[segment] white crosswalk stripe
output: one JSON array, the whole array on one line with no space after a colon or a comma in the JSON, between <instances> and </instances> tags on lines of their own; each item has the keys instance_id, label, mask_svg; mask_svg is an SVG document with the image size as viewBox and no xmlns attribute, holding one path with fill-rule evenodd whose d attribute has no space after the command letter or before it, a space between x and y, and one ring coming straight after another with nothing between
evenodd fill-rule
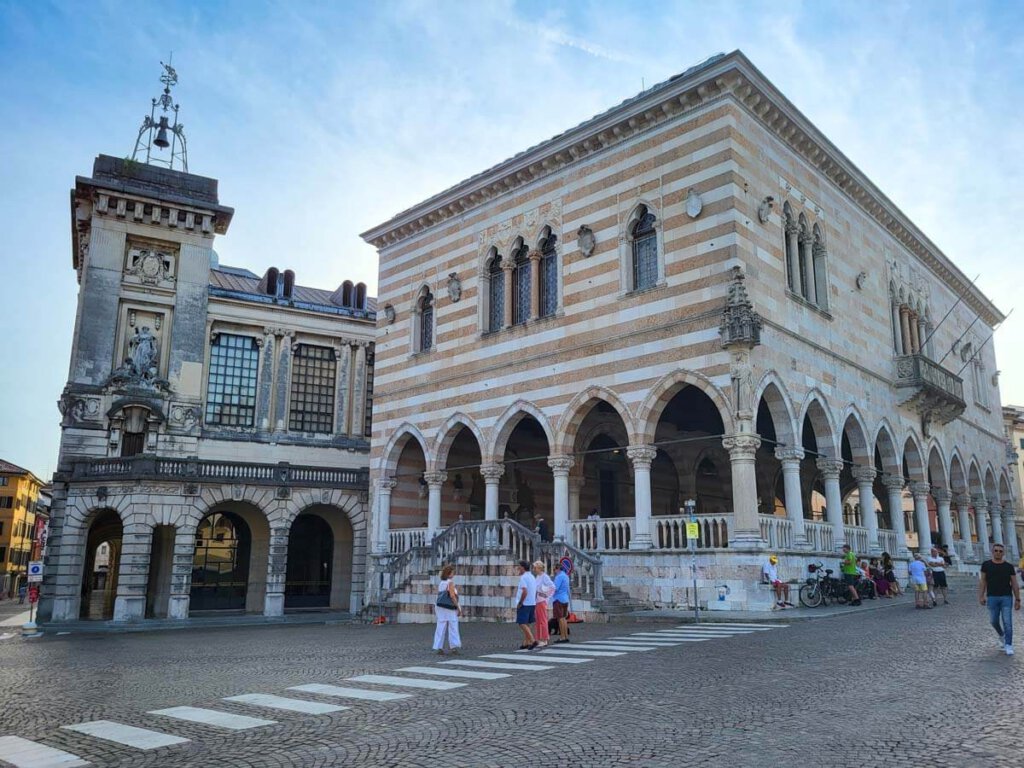
<instances>
[{"instance_id":1,"label":"white crosswalk stripe","mask_svg":"<svg viewBox=\"0 0 1024 768\"><path fill-rule=\"evenodd\" d=\"M453 660L440 662L439 664L465 666L474 668L491 669L499 669L521 671L544 671L554 669L554 667L539 664L529 663L516 664L466 659ZM492 658L495 656L491 655L488 657Z\"/></svg>"},{"instance_id":2,"label":"white crosswalk stripe","mask_svg":"<svg viewBox=\"0 0 1024 768\"><path fill-rule=\"evenodd\" d=\"M529 656L522 656L514 654L502 654L486 654L482 658L504 659L517 661L521 660L525 662L536 659L541 661L541 663L555 663L570 664L583 663L594 660L590 658L572 658L552 656L544 656L537 654ZM530 668L529 664L524 663L521 668Z\"/></svg>"},{"instance_id":3,"label":"white crosswalk stripe","mask_svg":"<svg viewBox=\"0 0 1024 768\"><path fill-rule=\"evenodd\" d=\"M2 736L0 740L0 759L16 768L74 768L78 766L88 766L88 762L70 753L15 736Z\"/></svg>"},{"instance_id":4,"label":"white crosswalk stripe","mask_svg":"<svg viewBox=\"0 0 1024 768\"><path fill-rule=\"evenodd\" d=\"M789 627L789 624L771 623L759 624L732 622L713 622L700 625L678 625L681 627L697 626L720 627L732 627L752 629L758 631L765 631L773 629Z\"/></svg>"},{"instance_id":5,"label":"white crosswalk stripe","mask_svg":"<svg viewBox=\"0 0 1024 768\"><path fill-rule=\"evenodd\" d=\"M387 701L410 698L413 694L371 690L325 684L306 684L287 688L292 690L324 695L341 698L347 698L372 701Z\"/></svg>"},{"instance_id":6,"label":"white crosswalk stripe","mask_svg":"<svg viewBox=\"0 0 1024 768\"><path fill-rule=\"evenodd\" d=\"M467 684L445 681L431 680L382 675L363 675L346 679L350 682L356 682L436 690L448 690L463 687Z\"/></svg>"},{"instance_id":7,"label":"white crosswalk stripe","mask_svg":"<svg viewBox=\"0 0 1024 768\"><path fill-rule=\"evenodd\" d=\"M600 641L588 641L573 647L577 649L608 650L611 651L650 651L657 650L657 646L652 646L621 644ZM557 653L567 649L553 649L552 652Z\"/></svg>"},{"instance_id":8,"label":"white crosswalk stripe","mask_svg":"<svg viewBox=\"0 0 1024 768\"><path fill-rule=\"evenodd\" d=\"M493 680L511 677L511 675L504 673L461 670L449 669L440 669L433 667L414 666L396 669L395 671L457 678L487 680Z\"/></svg>"},{"instance_id":9,"label":"white crosswalk stripe","mask_svg":"<svg viewBox=\"0 0 1024 768\"><path fill-rule=\"evenodd\" d=\"M349 709L348 707L320 702L309 701L267 694L245 694L226 698L222 700L260 707L311 714L325 714Z\"/></svg>"},{"instance_id":10,"label":"white crosswalk stripe","mask_svg":"<svg viewBox=\"0 0 1024 768\"><path fill-rule=\"evenodd\" d=\"M702 642L714 639L712 636L681 636L672 639L675 643L685 642ZM649 633L635 633L632 637L645 640L657 638L663 638L666 636L657 635L653 635Z\"/></svg>"},{"instance_id":11,"label":"white crosswalk stripe","mask_svg":"<svg viewBox=\"0 0 1024 768\"><path fill-rule=\"evenodd\" d=\"M602 651L598 650L590 651L584 651L578 644L571 649L563 648L546 650L538 654L543 658L549 658L552 654L557 655L577 656L584 655L592 657L612 657L625 655L625 651Z\"/></svg>"},{"instance_id":12,"label":"white crosswalk stripe","mask_svg":"<svg viewBox=\"0 0 1024 768\"><path fill-rule=\"evenodd\" d=\"M632 644L648 646L665 647L672 647L680 644L680 640L675 640L659 637L648 640L649 639L633 636L628 636L624 637L617 637L609 639L613 642L624 644Z\"/></svg>"},{"instance_id":13,"label":"white crosswalk stripe","mask_svg":"<svg viewBox=\"0 0 1024 768\"><path fill-rule=\"evenodd\" d=\"M243 730L270 725L274 725L276 721L269 720L202 708L186 706L181 706L152 711L147 714L164 716L232 730Z\"/></svg>"},{"instance_id":14,"label":"white crosswalk stripe","mask_svg":"<svg viewBox=\"0 0 1024 768\"><path fill-rule=\"evenodd\" d=\"M62 726L62 729L76 732L143 750L149 750L189 742L189 739L147 729L140 728L106 720L99 720L74 725Z\"/></svg>"}]
</instances>

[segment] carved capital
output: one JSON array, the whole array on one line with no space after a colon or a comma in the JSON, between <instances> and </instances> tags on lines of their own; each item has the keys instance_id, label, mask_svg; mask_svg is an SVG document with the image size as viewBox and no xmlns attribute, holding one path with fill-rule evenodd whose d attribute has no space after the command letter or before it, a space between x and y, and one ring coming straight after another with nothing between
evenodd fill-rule
<instances>
[{"instance_id":1,"label":"carved capital","mask_svg":"<svg viewBox=\"0 0 1024 768\"><path fill-rule=\"evenodd\" d=\"M887 476L882 479L882 483L890 492L897 491L901 492L905 485L905 481L903 477L899 476Z\"/></svg>"},{"instance_id":2,"label":"carved capital","mask_svg":"<svg viewBox=\"0 0 1024 768\"><path fill-rule=\"evenodd\" d=\"M984 494L973 494L971 499L976 510L983 511L988 510L988 500Z\"/></svg>"},{"instance_id":3,"label":"carved capital","mask_svg":"<svg viewBox=\"0 0 1024 768\"><path fill-rule=\"evenodd\" d=\"M788 447L777 447L774 452L776 459L783 463L792 462L799 462L805 458L805 453L802 448Z\"/></svg>"},{"instance_id":4,"label":"carved capital","mask_svg":"<svg viewBox=\"0 0 1024 768\"><path fill-rule=\"evenodd\" d=\"M1000 525L1003 511L1001 506L993 502L988 510L993 522L993 526Z\"/></svg>"},{"instance_id":5,"label":"carved capital","mask_svg":"<svg viewBox=\"0 0 1024 768\"><path fill-rule=\"evenodd\" d=\"M925 482L917 482L910 484L909 488L915 500L922 499L926 497L931 492L931 487L929 483Z\"/></svg>"},{"instance_id":6,"label":"carved capital","mask_svg":"<svg viewBox=\"0 0 1024 768\"><path fill-rule=\"evenodd\" d=\"M541 252L536 250L529 251L528 257L530 261L534 261L538 262L541 260L542 256Z\"/></svg>"},{"instance_id":7,"label":"carved capital","mask_svg":"<svg viewBox=\"0 0 1024 768\"><path fill-rule=\"evenodd\" d=\"M968 493L961 492L955 494L953 498L953 502L958 508L969 507L972 499Z\"/></svg>"},{"instance_id":8,"label":"carved capital","mask_svg":"<svg viewBox=\"0 0 1024 768\"><path fill-rule=\"evenodd\" d=\"M436 472L427 472L422 476L429 486L441 486L447 479L447 472L434 471Z\"/></svg>"},{"instance_id":9,"label":"carved capital","mask_svg":"<svg viewBox=\"0 0 1024 768\"><path fill-rule=\"evenodd\" d=\"M574 458L567 456L555 456L548 459L548 465L551 469L554 475L567 475L575 463Z\"/></svg>"},{"instance_id":10,"label":"carved capital","mask_svg":"<svg viewBox=\"0 0 1024 768\"><path fill-rule=\"evenodd\" d=\"M858 484L869 484L873 482L877 474L876 470L870 466L856 465L853 466L851 471L854 478Z\"/></svg>"},{"instance_id":11,"label":"carved capital","mask_svg":"<svg viewBox=\"0 0 1024 768\"><path fill-rule=\"evenodd\" d=\"M389 494L398 484L396 480L391 478L382 478L377 480L377 486L380 491Z\"/></svg>"},{"instance_id":12,"label":"carved capital","mask_svg":"<svg viewBox=\"0 0 1024 768\"><path fill-rule=\"evenodd\" d=\"M634 469L639 468L645 468L649 469L651 464L657 455L657 449L653 447L644 445L629 446L626 451L627 456L634 465Z\"/></svg>"},{"instance_id":13,"label":"carved capital","mask_svg":"<svg viewBox=\"0 0 1024 768\"><path fill-rule=\"evenodd\" d=\"M761 444L761 440L756 434L748 433L740 433L723 438L722 444L730 454L730 459L735 460L748 457L752 459Z\"/></svg>"},{"instance_id":14,"label":"carved capital","mask_svg":"<svg viewBox=\"0 0 1024 768\"><path fill-rule=\"evenodd\" d=\"M504 475L505 469L503 464L489 464L480 466L480 472L487 484L493 484L498 482Z\"/></svg>"},{"instance_id":15,"label":"carved capital","mask_svg":"<svg viewBox=\"0 0 1024 768\"><path fill-rule=\"evenodd\" d=\"M937 488L932 490L932 495L936 502L936 504L948 504L951 502L953 495L948 489L942 488Z\"/></svg>"},{"instance_id":16,"label":"carved capital","mask_svg":"<svg viewBox=\"0 0 1024 768\"><path fill-rule=\"evenodd\" d=\"M819 457L816 461L816 466L826 480L838 480L840 474L844 466L843 460L834 459L829 457Z\"/></svg>"}]
</instances>

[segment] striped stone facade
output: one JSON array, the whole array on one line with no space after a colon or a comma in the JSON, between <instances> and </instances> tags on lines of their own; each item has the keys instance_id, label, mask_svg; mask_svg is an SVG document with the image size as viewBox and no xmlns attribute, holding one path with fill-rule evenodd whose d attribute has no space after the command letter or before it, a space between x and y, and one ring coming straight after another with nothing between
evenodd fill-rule
<instances>
[{"instance_id":1,"label":"striped stone facade","mask_svg":"<svg viewBox=\"0 0 1024 768\"><path fill-rule=\"evenodd\" d=\"M458 519L540 516L553 533L581 549L602 552L607 580L662 606L694 599L751 607L766 597L754 587L765 548L787 552L790 577L847 542L866 555L943 543L968 568L990 540L1001 540L1016 503L1005 464L995 358L989 335L1003 316L932 243L740 54L717 57L436 196L363 235L380 250L380 275L371 466L373 546L381 553L405 551ZM682 508L691 497L701 529L698 597L684 594L689 577L678 556L685 547ZM547 316L539 300L551 235L555 235L556 304ZM639 279L637 261L644 215L652 215L656 260ZM737 321L757 328L735 339ZM507 305L531 310L521 323Z\"/></svg>"}]
</instances>

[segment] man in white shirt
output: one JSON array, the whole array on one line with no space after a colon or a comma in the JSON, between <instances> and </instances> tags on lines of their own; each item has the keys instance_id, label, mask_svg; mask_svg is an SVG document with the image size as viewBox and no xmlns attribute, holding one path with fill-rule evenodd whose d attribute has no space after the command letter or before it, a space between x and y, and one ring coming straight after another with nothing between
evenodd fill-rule
<instances>
[{"instance_id":1,"label":"man in white shirt","mask_svg":"<svg viewBox=\"0 0 1024 768\"><path fill-rule=\"evenodd\" d=\"M784 582L779 578L777 566L778 562L777 556L773 554L764 565L762 571L762 578L764 582L772 585L775 595L775 607L782 609L794 606L790 601L789 584Z\"/></svg>"},{"instance_id":2,"label":"man in white shirt","mask_svg":"<svg viewBox=\"0 0 1024 768\"><path fill-rule=\"evenodd\" d=\"M926 565L931 569L933 590L931 597L933 606L937 605L937 601L935 597L935 592L941 592L943 598L944 604L948 604L948 591L947 580L945 570L945 560L937 547L932 547L929 555L926 561Z\"/></svg>"},{"instance_id":3,"label":"man in white shirt","mask_svg":"<svg viewBox=\"0 0 1024 768\"><path fill-rule=\"evenodd\" d=\"M530 569L530 563L524 559L518 562L519 578L516 595L516 621L523 633L523 643L519 648L529 650L539 647L533 636L531 628L535 621L536 591L536 580Z\"/></svg>"}]
</instances>

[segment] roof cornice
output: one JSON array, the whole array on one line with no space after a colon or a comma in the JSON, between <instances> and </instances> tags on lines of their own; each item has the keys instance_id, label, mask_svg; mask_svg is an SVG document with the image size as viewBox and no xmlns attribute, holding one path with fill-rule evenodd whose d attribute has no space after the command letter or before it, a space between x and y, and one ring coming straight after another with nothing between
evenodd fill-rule
<instances>
[{"instance_id":1,"label":"roof cornice","mask_svg":"<svg viewBox=\"0 0 1024 768\"><path fill-rule=\"evenodd\" d=\"M438 224L472 210L511 191L548 176L679 115L691 112L723 97L732 97L766 128L833 183L960 296L990 327L1004 320L1004 315L927 236L786 98L740 51L711 59L547 141L533 147L426 200L360 235L364 240L380 249L399 243Z\"/></svg>"}]
</instances>

